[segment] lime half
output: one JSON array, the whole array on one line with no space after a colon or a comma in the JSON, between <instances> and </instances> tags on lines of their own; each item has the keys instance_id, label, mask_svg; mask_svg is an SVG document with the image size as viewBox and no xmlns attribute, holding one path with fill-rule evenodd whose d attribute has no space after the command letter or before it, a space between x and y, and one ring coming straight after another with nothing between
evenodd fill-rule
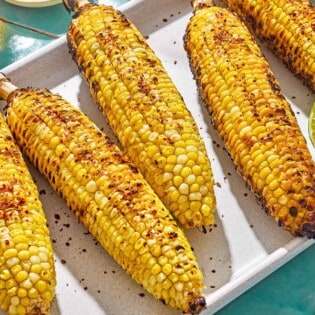
<instances>
[{"instance_id":1,"label":"lime half","mask_svg":"<svg viewBox=\"0 0 315 315\"><path fill-rule=\"evenodd\" d=\"M315 148L315 102L314 102L311 109L309 116L308 127L309 136L312 143Z\"/></svg>"}]
</instances>

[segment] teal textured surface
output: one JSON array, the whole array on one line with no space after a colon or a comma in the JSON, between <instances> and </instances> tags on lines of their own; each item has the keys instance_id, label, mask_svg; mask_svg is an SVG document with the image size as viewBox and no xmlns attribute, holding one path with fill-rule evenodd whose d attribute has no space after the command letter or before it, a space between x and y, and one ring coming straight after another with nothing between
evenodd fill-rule
<instances>
[{"instance_id":1,"label":"teal textured surface","mask_svg":"<svg viewBox=\"0 0 315 315\"><path fill-rule=\"evenodd\" d=\"M217 313L217 315L229 315L250 314L257 315L315 315L315 272L314 268L315 254L315 248L312 246L262 281Z\"/></svg>"},{"instance_id":2,"label":"teal textured surface","mask_svg":"<svg viewBox=\"0 0 315 315\"><path fill-rule=\"evenodd\" d=\"M315 245L313 245L235 300L218 312L217 315L235 315L241 314L270 315L315 315L315 270L314 266L315 256ZM2 16L11 21L20 23L38 29L38 31L30 30L29 29L0 21L0 69L27 55L52 41L53 38L40 32L41 31L49 32L58 36L63 35L67 30L68 25L71 19L71 15L66 12L62 4L43 8L23 8L6 3L4 0L0 0L0 12ZM103 0L103 3L113 3L114 6L118 6L126 2L126 0L108 1Z\"/></svg>"}]
</instances>

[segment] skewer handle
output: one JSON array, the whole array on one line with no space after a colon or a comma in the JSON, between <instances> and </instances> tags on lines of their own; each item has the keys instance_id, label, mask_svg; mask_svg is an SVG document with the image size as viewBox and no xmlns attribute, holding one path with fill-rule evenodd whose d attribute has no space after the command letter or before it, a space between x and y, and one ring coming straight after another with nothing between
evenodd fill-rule
<instances>
[{"instance_id":1,"label":"skewer handle","mask_svg":"<svg viewBox=\"0 0 315 315\"><path fill-rule=\"evenodd\" d=\"M0 99L4 100L8 100L7 99L9 95L10 94L17 89L17 87L11 83L9 79L2 73L0 73Z\"/></svg>"}]
</instances>

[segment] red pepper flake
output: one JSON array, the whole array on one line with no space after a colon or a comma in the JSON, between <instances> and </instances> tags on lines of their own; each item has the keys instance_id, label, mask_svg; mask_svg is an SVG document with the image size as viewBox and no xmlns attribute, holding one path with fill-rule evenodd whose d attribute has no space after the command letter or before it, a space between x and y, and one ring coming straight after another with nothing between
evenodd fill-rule
<instances>
[{"instance_id":1,"label":"red pepper flake","mask_svg":"<svg viewBox=\"0 0 315 315\"><path fill-rule=\"evenodd\" d=\"M145 297L145 294L143 293L139 293L140 298L141 297Z\"/></svg>"},{"instance_id":2,"label":"red pepper flake","mask_svg":"<svg viewBox=\"0 0 315 315\"><path fill-rule=\"evenodd\" d=\"M203 226L199 228L199 231L205 234L207 233L206 227L204 226Z\"/></svg>"}]
</instances>

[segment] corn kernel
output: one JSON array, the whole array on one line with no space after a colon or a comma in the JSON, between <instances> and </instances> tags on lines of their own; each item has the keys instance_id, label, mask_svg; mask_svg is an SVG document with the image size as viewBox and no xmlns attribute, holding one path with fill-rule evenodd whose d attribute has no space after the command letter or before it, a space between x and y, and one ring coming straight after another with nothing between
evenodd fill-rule
<instances>
[{"instance_id":1,"label":"corn kernel","mask_svg":"<svg viewBox=\"0 0 315 315\"><path fill-rule=\"evenodd\" d=\"M157 280L160 284L162 282L166 279L166 275L162 272L160 272L157 276Z\"/></svg>"},{"instance_id":2,"label":"corn kernel","mask_svg":"<svg viewBox=\"0 0 315 315\"><path fill-rule=\"evenodd\" d=\"M8 267L8 268L12 268L13 266L18 264L20 261L17 257L14 257L7 259L6 263Z\"/></svg>"},{"instance_id":3,"label":"corn kernel","mask_svg":"<svg viewBox=\"0 0 315 315\"><path fill-rule=\"evenodd\" d=\"M154 275L156 275L161 272L161 266L158 264L154 264L152 268L151 269L151 273Z\"/></svg>"},{"instance_id":4,"label":"corn kernel","mask_svg":"<svg viewBox=\"0 0 315 315\"><path fill-rule=\"evenodd\" d=\"M90 180L86 185L86 187L85 185L87 191L91 193L95 193L96 192L98 187L97 186L96 182L94 180Z\"/></svg>"},{"instance_id":5,"label":"corn kernel","mask_svg":"<svg viewBox=\"0 0 315 315\"><path fill-rule=\"evenodd\" d=\"M16 249L14 248L10 248L6 250L3 254L3 256L6 260L13 257L16 257L18 253Z\"/></svg>"},{"instance_id":6,"label":"corn kernel","mask_svg":"<svg viewBox=\"0 0 315 315\"><path fill-rule=\"evenodd\" d=\"M47 288L46 282L42 280L40 280L36 282L35 287L38 292L42 292L46 290Z\"/></svg>"},{"instance_id":7,"label":"corn kernel","mask_svg":"<svg viewBox=\"0 0 315 315\"><path fill-rule=\"evenodd\" d=\"M20 250L18 253L18 258L21 260L25 260L29 259L30 255L29 251L25 250Z\"/></svg>"},{"instance_id":8,"label":"corn kernel","mask_svg":"<svg viewBox=\"0 0 315 315\"><path fill-rule=\"evenodd\" d=\"M16 308L16 313L20 315L26 315L27 313L27 311L24 306L20 305L19 304Z\"/></svg>"},{"instance_id":9,"label":"corn kernel","mask_svg":"<svg viewBox=\"0 0 315 315\"><path fill-rule=\"evenodd\" d=\"M189 193L189 197L188 197L190 201L200 201L202 200L202 196L201 193L197 192L193 192L195 193Z\"/></svg>"},{"instance_id":10,"label":"corn kernel","mask_svg":"<svg viewBox=\"0 0 315 315\"><path fill-rule=\"evenodd\" d=\"M162 267L162 272L167 276L171 273L173 269L171 264L163 264Z\"/></svg>"},{"instance_id":11,"label":"corn kernel","mask_svg":"<svg viewBox=\"0 0 315 315\"><path fill-rule=\"evenodd\" d=\"M38 291L34 288L30 288L28 291L28 296L29 298L34 299L38 297Z\"/></svg>"},{"instance_id":12,"label":"corn kernel","mask_svg":"<svg viewBox=\"0 0 315 315\"><path fill-rule=\"evenodd\" d=\"M178 155L177 160L177 164L185 165L188 160L188 159L187 155L183 154L179 154L181 155Z\"/></svg>"},{"instance_id":13,"label":"corn kernel","mask_svg":"<svg viewBox=\"0 0 315 315\"><path fill-rule=\"evenodd\" d=\"M20 300L18 296L15 296L11 298L11 304L14 306L18 306L20 302Z\"/></svg>"},{"instance_id":14,"label":"corn kernel","mask_svg":"<svg viewBox=\"0 0 315 315\"><path fill-rule=\"evenodd\" d=\"M188 184L185 183L181 183L183 184L180 184L179 188L179 192L182 194L187 195L189 194L189 188Z\"/></svg>"},{"instance_id":15,"label":"corn kernel","mask_svg":"<svg viewBox=\"0 0 315 315\"><path fill-rule=\"evenodd\" d=\"M27 296L27 290L23 288L19 288L17 294L19 298L22 298Z\"/></svg>"},{"instance_id":16,"label":"corn kernel","mask_svg":"<svg viewBox=\"0 0 315 315\"><path fill-rule=\"evenodd\" d=\"M11 278L12 278L12 276L9 270L5 269L3 270L1 270L0 275L0 279L3 280L7 280Z\"/></svg>"},{"instance_id":17,"label":"corn kernel","mask_svg":"<svg viewBox=\"0 0 315 315\"><path fill-rule=\"evenodd\" d=\"M22 282L28 278L28 273L25 271L23 270L17 273L15 279L16 277L17 282L20 282L18 283Z\"/></svg>"},{"instance_id":18,"label":"corn kernel","mask_svg":"<svg viewBox=\"0 0 315 315\"><path fill-rule=\"evenodd\" d=\"M27 289L29 289L33 286L32 282L28 279L24 280L24 281L20 283L20 287Z\"/></svg>"}]
</instances>

